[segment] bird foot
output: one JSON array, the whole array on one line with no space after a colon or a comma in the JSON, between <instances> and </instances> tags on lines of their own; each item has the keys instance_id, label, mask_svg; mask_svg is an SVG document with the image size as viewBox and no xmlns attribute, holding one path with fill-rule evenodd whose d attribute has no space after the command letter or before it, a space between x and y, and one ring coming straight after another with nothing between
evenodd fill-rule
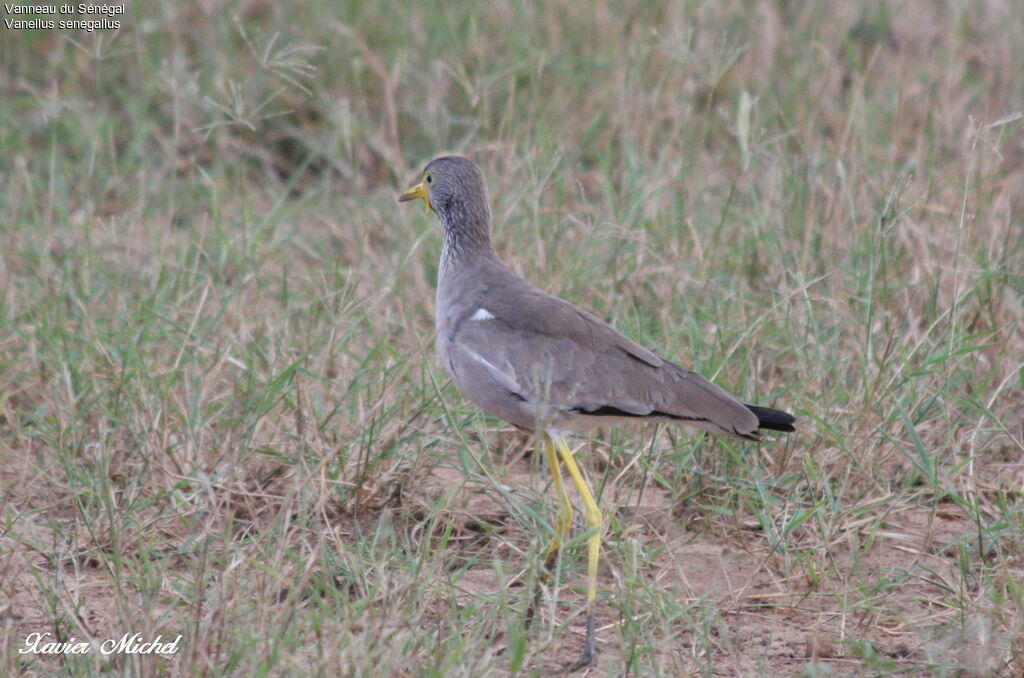
<instances>
[{"instance_id":1,"label":"bird foot","mask_svg":"<svg viewBox=\"0 0 1024 678\"><path fill-rule=\"evenodd\" d=\"M545 559L543 569L539 574L535 586L534 595L526 613L525 622L524 626L528 630L531 626L537 610L540 606L543 588L549 581L549 574L554 567L557 553L557 549L553 547L548 549L548 553Z\"/></svg>"},{"instance_id":2,"label":"bird foot","mask_svg":"<svg viewBox=\"0 0 1024 678\"><path fill-rule=\"evenodd\" d=\"M593 613L588 613L586 623L586 639L583 651L580 657L572 664L567 668L566 672L569 673L577 671L592 665L596 660L598 653L596 642L595 619Z\"/></svg>"}]
</instances>

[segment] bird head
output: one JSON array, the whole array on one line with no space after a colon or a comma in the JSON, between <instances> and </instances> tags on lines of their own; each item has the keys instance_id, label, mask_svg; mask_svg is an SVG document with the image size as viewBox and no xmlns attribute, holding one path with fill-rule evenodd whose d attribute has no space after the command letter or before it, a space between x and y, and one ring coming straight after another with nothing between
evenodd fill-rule
<instances>
[{"instance_id":1,"label":"bird head","mask_svg":"<svg viewBox=\"0 0 1024 678\"><path fill-rule=\"evenodd\" d=\"M426 213L432 211L436 212L443 222L448 223L451 217L488 221L490 215L487 203L487 188L482 171L472 160L459 156L442 156L431 161L424 169L419 183L411 187L397 199L401 202L423 199Z\"/></svg>"}]
</instances>

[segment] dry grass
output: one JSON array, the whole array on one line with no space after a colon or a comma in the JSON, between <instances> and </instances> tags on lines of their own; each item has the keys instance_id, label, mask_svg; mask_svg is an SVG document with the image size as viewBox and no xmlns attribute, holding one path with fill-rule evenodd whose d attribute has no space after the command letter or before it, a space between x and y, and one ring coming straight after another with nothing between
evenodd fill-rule
<instances>
[{"instance_id":1,"label":"dry grass","mask_svg":"<svg viewBox=\"0 0 1024 678\"><path fill-rule=\"evenodd\" d=\"M758 448L676 430L616 429L579 444L610 518L602 571L600 659L590 675L1005 676L1024 674L1024 516L1021 511L1024 440L1024 232L1021 223L1024 4L1009 1L908 3L487 3L479 4L310 3L297 7L242 0L227 11L190 3L130 8L120 32L5 31L0 47L0 216L5 238L0 260L0 664L7 675L555 675L582 647L583 553L577 540L564 551L546 596L541 628L522 630L539 556L552 532L548 479L529 442L476 412L448 383L432 354L432 298L440 236L435 221L394 201L425 160L446 150L471 154L489 175L498 249L521 273L750 399L798 412L800 433ZM130 633L183 637L177 656L19 654L32 632L96 642Z\"/></svg>"}]
</instances>

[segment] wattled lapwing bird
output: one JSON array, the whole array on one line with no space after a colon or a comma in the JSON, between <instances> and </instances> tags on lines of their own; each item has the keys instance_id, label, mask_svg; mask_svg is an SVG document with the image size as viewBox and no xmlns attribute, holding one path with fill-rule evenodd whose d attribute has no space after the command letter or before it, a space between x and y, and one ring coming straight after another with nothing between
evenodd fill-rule
<instances>
[{"instance_id":1,"label":"wattled lapwing bird","mask_svg":"<svg viewBox=\"0 0 1024 678\"><path fill-rule=\"evenodd\" d=\"M589 531L586 641L582 655L570 669L588 666L596 656L594 607L603 516L567 444L566 434L623 421L673 422L755 442L761 429L792 433L795 417L781 410L746 404L701 376L637 344L594 315L539 289L510 270L497 256L490 238L491 215L484 175L474 162L458 155L434 158L422 172L420 182L398 197L401 202L422 198L427 212L435 211L442 225L444 237L439 270L436 303L437 344L445 369L466 397L483 410L543 439L559 505L555 523L556 535L547 551L546 569L551 570L559 544L569 536L573 512L559 466L564 464L583 502Z\"/></svg>"}]
</instances>

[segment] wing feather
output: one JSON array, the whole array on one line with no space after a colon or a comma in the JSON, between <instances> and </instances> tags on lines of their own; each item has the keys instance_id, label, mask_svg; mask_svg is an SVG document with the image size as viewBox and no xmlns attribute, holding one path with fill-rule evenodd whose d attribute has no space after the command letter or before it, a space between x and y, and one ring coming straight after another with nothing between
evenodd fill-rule
<instances>
[{"instance_id":1,"label":"wing feather","mask_svg":"<svg viewBox=\"0 0 1024 678\"><path fill-rule=\"evenodd\" d=\"M758 419L744 404L708 380L665 359L625 337L599 318L531 286L511 294L486 295L478 301L491 317L485 320L472 319L478 308L468 309L453 327L452 340L470 355L490 366L497 382L523 400L552 407L558 411L597 415L616 411L628 416L655 416L704 423L730 434L745 436L757 431Z\"/></svg>"}]
</instances>

